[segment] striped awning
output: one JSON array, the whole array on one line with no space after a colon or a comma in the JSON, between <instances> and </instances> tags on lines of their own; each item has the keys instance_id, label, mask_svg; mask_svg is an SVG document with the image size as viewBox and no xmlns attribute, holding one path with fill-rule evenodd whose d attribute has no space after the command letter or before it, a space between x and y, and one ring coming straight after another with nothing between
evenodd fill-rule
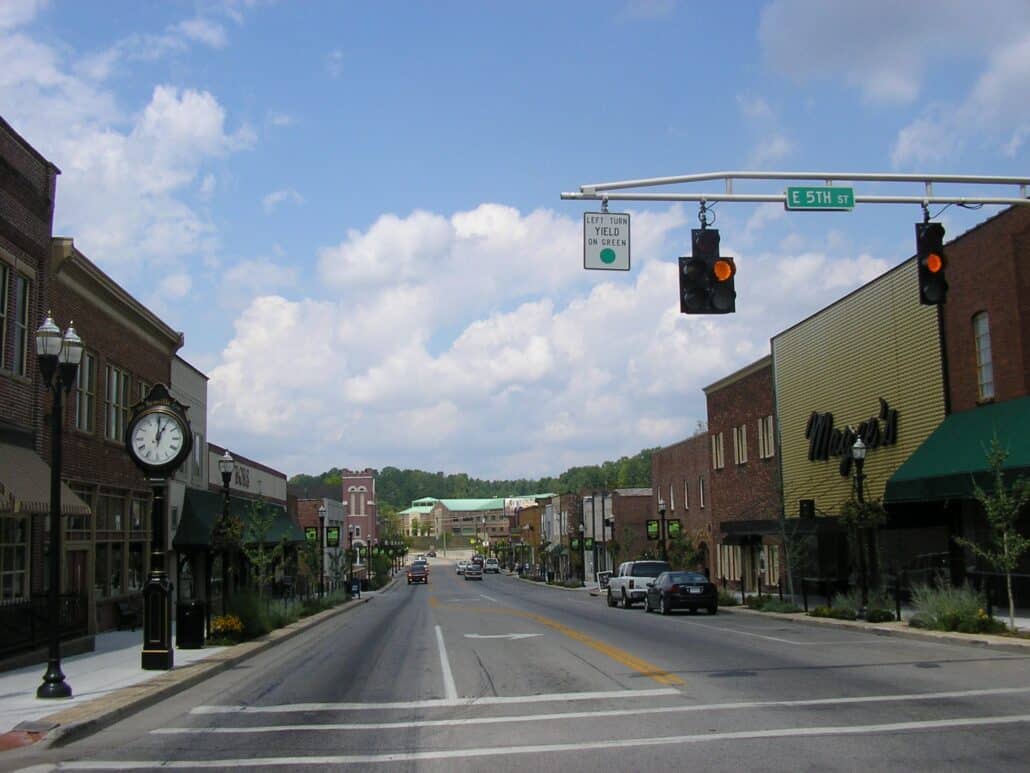
<instances>
[{"instance_id":1,"label":"striped awning","mask_svg":"<svg viewBox=\"0 0 1030 773\"><path fill-rule=\"evenodd\" d=\"M50 508L51 467L32 449L0 442L0 513L30 513L49 514ZM63 481L60 486L61 515L91 515L90 508Z\"/></svg>"}]
</instances>

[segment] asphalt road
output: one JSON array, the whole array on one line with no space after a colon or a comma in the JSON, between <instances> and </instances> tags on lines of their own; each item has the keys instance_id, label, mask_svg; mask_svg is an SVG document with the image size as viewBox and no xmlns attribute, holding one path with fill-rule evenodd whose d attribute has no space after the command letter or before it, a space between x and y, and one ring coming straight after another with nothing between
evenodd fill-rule
<instances>
[{"instance_id":1,"label":"asphalt road","mask_svg":"<svg viewBox=\"0 0 1030 773\"><path fill-rule=\"evenodd\" d=\"M662 615L608 608L602 599L496 575L465 582L448 562L434 561L429 586L396 584L371 603L333 619L138 715L67 747L25 752L18 764L69 769L225 768L408 771L635 771L1026 770L1030 754L1030 668L1025 654L786 622L772 617L728 613Z\"/></svg>"}]
</instances>

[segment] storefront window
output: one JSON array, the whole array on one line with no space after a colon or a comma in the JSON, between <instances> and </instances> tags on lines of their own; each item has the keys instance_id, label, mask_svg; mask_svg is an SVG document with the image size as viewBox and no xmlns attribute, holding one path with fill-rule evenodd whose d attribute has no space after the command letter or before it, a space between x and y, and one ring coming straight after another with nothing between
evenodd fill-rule
<instances>
[{"instance_id":1,"label":"storefront window","mask_svg":"<svg viewBox=\"0 0 1030 773\"><path fill-rule=\"evenodd\" d=\"M23 516L0 517L0 600L23 599L27 594L28 583L27 572L27 517Z\"/></svg>"},{"instance_id":2,"label":"storefront window","mask_svg":"<svg viewBox=\"0 0 1030 773\"><path fill-rule=\"evenodd\" d=\"M144 582L144 544L139 542L134 542L129 545L128 563L127 588L128 593L142 590Z\"/></svg>"},{"instance_id":3,"label":"storefront window","mask_svg":"<svg viewBox=\"0 0 1030 773\"><path fill-rule=\"evenodd\" d=\"M109 591L111 595L121 595L123 592L122 584L123 554L123 545L118 543L111 543L109 574Z\"/></svg>"},{"instance_id":4,"label":"storefront window","mask_svg":"<svg viewBox=\"0 0 1030 773\"><path fill-rule=\"evenodd\" d=\"M110 590L108 585L108 581L110 576L110 545L107 543L97 543L95 552L94 575L95 594L98 599L107 598L110 594Z\"/></svg>"}]
</instances>

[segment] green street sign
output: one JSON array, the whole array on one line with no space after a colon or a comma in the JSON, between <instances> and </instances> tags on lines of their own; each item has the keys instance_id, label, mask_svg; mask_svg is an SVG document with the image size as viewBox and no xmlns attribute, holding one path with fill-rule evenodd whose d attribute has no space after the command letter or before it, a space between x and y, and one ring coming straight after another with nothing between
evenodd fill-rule
<instances>
[{"instance_id":1,"label":"green street sign","mask_svg":"<svg viewBox=\"0 0 1030 773\"><path fill-rule=\"evenodd\" d=\"M659 520L646 520L646 531L648 540L659 540Z\"/></svg>"},{"instance_id":2,"label":"green street sign","mask_svg":"<svg viewBox=\"0 0 1030 773\"><path fill-rule=\"evenodd\" d=\"M340 540L340 527L329 527L327 530L327 546L333 548L339 546Z\"/></svg>"},{"instance_id":3,"label":"green street sign","mask_svg":"<svg viewBox=\"0 0 1030 773\"><path fill-rule=\"evenodd\" d=\"M682 533L682 525L680 519L674 519L667 522L667 529L668 537L674 539L680 537Z\"/></svg>"},{"instance_id":4,"label":"green street sign","mask_svg":"<svg viewBox=\"0 0 1030 773\"><path fill-rule=\"evenodd\" d=\"M816 187L788 187L786 191L785 210L819 210L823 211L850 210L854 209L854 192L852 187L846 187L814 186Z\"/></svg>"},{"instance_id":5,"label":"green street sign","mask_svg":"<svg viewBox=\"0 0 1030 773\"><path fill-rule=\"evenodd\" d=\"M594 538L585 538L584 543L584 550L594 550Z\"/></svg>"},{"instance_id":6,"label":"green street sign","mask_svg":"<svg viewBox=\"0 0 1030 773\"><path fill-rule=\"evenodd\" d=\"M318 537L318 531L317 527L305 527L305 536L307 541L312 542L317 541Z\"/></svg>"}]
</instances>

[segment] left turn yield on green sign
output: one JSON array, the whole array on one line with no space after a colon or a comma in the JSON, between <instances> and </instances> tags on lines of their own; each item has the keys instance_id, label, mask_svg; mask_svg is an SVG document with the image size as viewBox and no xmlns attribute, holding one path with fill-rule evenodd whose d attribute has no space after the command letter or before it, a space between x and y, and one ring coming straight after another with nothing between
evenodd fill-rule
<instances>
[{"instance_id":1,"label":"left turn yield on green sign","mask_svg":"<svg viewBox=\"0 0 1030 773\"><path fill-rule=\"evenodd\" d=\"M595 270L615 270L628 271L630 267L630 217L629 213L587 212L584 216L583 226L584 230L584 268Z\"/></svg>"}]
</instances>

